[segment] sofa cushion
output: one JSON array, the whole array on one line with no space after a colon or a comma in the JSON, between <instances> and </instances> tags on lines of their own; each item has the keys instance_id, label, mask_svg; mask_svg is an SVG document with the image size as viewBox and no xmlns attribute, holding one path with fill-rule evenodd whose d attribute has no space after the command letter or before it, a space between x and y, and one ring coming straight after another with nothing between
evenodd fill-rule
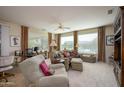
<instances>
[{"instance_id":1,"label":"sofa cushion","mask_svg":"<svg viewBox=\"0 0 124 93\"><path fill-rule=\"evenodd\" d=\"M52 64L51 63L50 68L54 69L65 68L64 64Z\"/></svg>"},{"instance_id":2,"label":"sofa cushion","mask_svg":"<svg viewBox=\"0 0 124 93\"><path fill-rule=\"evenodd\" d=\"M61 76L66 75L67 75L65 68L66 67L63 68L55 69L55 74L53 75L63 75Z\"/></svg>"},{"instance_id":3,"label":"sofa cushion","mask_svg":"<svg viewBox=\"0 0 124 93\"><path fill-rule=\"evenodd\" d=\"M49 71L51 74L51 75L55 74L55 69L50 68Z\"/></svg>"},{"instance_id":4,"label":"sofa cushion","mask_svg":"<svg viewBox=\"0 0 124 93\"><path fill-rule=\"evenodd\" d=\"M50 68L55 70L55 71L54 75L57 76L55 75L62 76L66 76L67 78L67 72L66 72L64 64L54 64L50 65Z\"/></svg>"},{"instance_id":5,"label":"sofa cushion","mask_svg":"<svg viewBox=\"0 0 124 93\"><path fill-rule=\"evenodd\" d=\"M52 76L44 77L37 81L36 86L41 87L69 87L69 81L68 77L63 75L64 76L60 75L57 75L53 76L55 75Z\"/></svg>"}]
</instances>

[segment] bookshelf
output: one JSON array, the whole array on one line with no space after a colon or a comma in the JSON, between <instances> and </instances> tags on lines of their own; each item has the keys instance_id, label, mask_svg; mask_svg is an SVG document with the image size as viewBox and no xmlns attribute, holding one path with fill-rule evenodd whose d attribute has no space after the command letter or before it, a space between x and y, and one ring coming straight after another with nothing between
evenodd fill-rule
<instances>
[{"instance_id":1,"label":"bookshelf","mask_svg":"<svg viewBox=\"0 0 124 93\"><path fill-rule=\"evenodd\" d=\"M0 27L0 57L1 55L1 41L2 43L1 36L1 24Z\"/></svg>"},{"instance_id":2,"label":"bookshelf","mask_svg":"<svg viewBox=\"0 0 124 93\"><path fill-rule=\"evenodd\" d=\"M119 10L119 12L115 20L114 25L114 70L115 76L119 85L119 86L123 86L124 88L124 7L120 7Z\"/></svg>"}]
</instances>

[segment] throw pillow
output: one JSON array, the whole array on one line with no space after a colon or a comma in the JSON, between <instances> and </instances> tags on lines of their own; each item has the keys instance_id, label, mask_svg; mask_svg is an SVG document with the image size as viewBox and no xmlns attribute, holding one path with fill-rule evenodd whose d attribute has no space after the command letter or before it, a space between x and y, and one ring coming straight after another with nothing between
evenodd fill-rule
<instances>
[{"instance_id":1,"label":"throw pillow","mask_svg":"<svg viewBox=\"0 0 124 93\"><path fill-rule=\"evenodd\" d=\"M45 59L45 62L49 68L50 64L51 66L51 62L50 57L49 59Z\"/></svg>"},{"instance_id":2,"label":"throw pillow","mask_svg":"<svg viewBox=\"0 0 124 93\"><path fill-rule=\"evenodd\" d=\"M63 52L64 57L69 57L70 55L70 53L66 51Z\"/></svg>"},{"instance_id":3,"label":"throw pillow","mask_svg":"<svg viewBox=\"0 0 124 93\"><path fill-rule=\"evenodd\" d=\"M49 69L48 65L44 62L46 61L42 62L41 63L39 66L45 76L49 76L54 74L55 72L55 70L53 69Z\"/></svg>"},{"instance_id":4,"label":"throw pillow","mask_svg":"<svg viewBox=\"0 0 124 93\"><path fill-rule=\"evenodd\" d=\"M71 53L71 56L74 57L78 56L78 52L75 50L74 49Z\"/></svg>"},{"instance_id":5,"label":"throw pillow","mask_svg":"<svg viewBox=\"0 0 124 93\"><path fill-rule=\"evenodd\" d=\"M67 52L65 50L63 53L64 57L67 57Z\"/></svg>"},{"instance_id":6,"label":"throw pillow","mask_svg":"<svg viewBox=\"0 0 124 93\"><path fill-rule=\"evenodd\" d=\"M41 63L39 66L45 76L50 76L51 74L49 71L49 69L46 63L44 62L46 61L42 62Z\"/></svg>"},{"instance_id":7,"label":"throw pillow","mask_svg":"<svg viewBox=\"0 0 124 93\"><path fill-rule=\"evenodd\" d=\"M67 52L67 57L70 57L70 52Z\"/></svg>"}]
</instances>

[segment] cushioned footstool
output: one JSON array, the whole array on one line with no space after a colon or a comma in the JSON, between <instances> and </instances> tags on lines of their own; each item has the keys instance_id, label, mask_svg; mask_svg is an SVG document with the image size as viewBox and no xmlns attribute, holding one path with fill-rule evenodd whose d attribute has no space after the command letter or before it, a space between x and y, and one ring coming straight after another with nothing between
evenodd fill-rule
<instances>
[{"instance_id":1,"label":"cushioned footstool","mask_svg":"<svg viewBox=\"0 0 124 93\"><path fill-rule=\"evenodd\" d=\"M73 70L83 71L83 62L81 58L73 58L72 57L71 64Z\"/></svg>"}]
</instances>

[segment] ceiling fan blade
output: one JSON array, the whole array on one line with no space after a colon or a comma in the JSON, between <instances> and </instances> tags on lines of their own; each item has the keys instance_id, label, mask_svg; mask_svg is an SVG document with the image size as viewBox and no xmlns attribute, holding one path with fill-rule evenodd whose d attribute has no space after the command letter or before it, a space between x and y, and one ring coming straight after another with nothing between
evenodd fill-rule
<instances>
[{"instance_id":1,"label":"ceiling fan blade","mask_svg":"<svg viewBox=\"0 0 124 93\"><path fill-rule=\"evenodd\" d=\"M63 29L70 29L70 27L63 27Z\"/></svg>"},{"instance_id":2,"label":"ceiling fan blade","mask_svg":"<svg viewBox=\"0 0 124 93\"><path fill-rule=\"evenodd\" d=\"M53 30L56 31L60 28L56 28L56 29Z\"/></svg>"},{"instance_id":3,"label":"ceiling fan blade","mask_svg":"<svg viewBox=\"0 0 124 93\"><path fill-rule=\"evenodd\" d=\"M70 27L64 27L61 23L57 23L59 24L58 29L57 27L54 31L58 32L61 31L59 32L64 31L71 29Z\"/></svg>"}]
</instances>

